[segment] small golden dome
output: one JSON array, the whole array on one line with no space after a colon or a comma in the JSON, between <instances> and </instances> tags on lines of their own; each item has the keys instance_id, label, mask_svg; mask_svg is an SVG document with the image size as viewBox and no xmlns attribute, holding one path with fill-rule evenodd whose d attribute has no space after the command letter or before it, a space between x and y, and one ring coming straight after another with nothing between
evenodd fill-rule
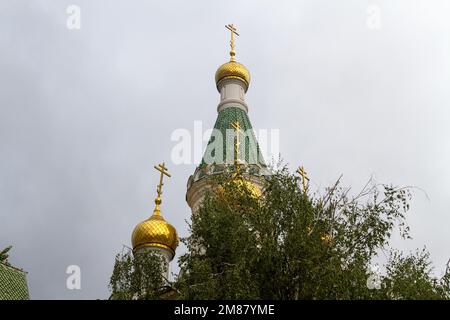
<instances>
[{"instance_id":1,"label":"small golden dome","mask_svg":"<svg viewBox=\"0 0 450 320\"><path fill-rule=\"evenodd\" d=\"M222 80L232 78L242 80L246 86L245 89L246 92L248 88L250 83L250 74L247 68L242 64L235 61L229 61L218 68L215 75L216 86Z\"/></svg>"},{"instance_id":2,"label":"small golden dome","mask_svg":"<svg viewBox=\"0 0 450 320\"><path fill-rule=\"evenodd\" d=\"M261 189L254 183L245 179L241 176L235 176L229 183L230 183L239 190L245 190L249 192L251 197L255 199L259 199L262 195ZM219 194L224 192L224 187L220 185L219 185L218 190Z\"/></svg>"},{"instance_id":3,"label":"small golden dome","mask_svg":"<svg viewBox=\"0 0 450 320\"><path fill-rule=\"evenodd\" d=\"M138 224L135 228L132 234L132 242L133 250L140 247L157 247L170 250L174 256L179 241L176 229L161 216L158 205L152 216L148 219Z\"/></svg>"},{"instance_id":4,"label":"small golden dome","mask_svg":"<svg viewBox=\"0 0 450 320\"><path fill-rule=\"evenodd\" d=\"M233 184L239 188L240 189L245 189L250 192L250 195L254 198L260 198L262 194L260 188L254 184L254 183L240 177L233 179Z\"/></svg>"}]
</instances>

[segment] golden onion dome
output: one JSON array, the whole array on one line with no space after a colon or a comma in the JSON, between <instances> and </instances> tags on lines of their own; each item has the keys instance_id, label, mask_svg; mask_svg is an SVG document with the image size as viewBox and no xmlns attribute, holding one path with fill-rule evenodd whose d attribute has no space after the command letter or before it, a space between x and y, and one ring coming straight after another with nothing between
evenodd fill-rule
<instances>
[{"instance_id":1,"label":"golden onion dome","mask_svg":"<svg viewBox=\"0 0 450 320\"><path fill-rule=\"evenodd\" d=\"M245 84L245 92L248 88L250 83L250 74L248 70L244 65L233 60L221 65L217 70L215 75L216 87L220 81L224 79L237 79L242 80Z\"/></svg>"},{"instance_id":2,"label":"golden onion dome","mask_svg":"<svg viewBox=\"0 0 450 320\"><path fill-rule=\"evenodd\" d=\"M255 199L259 199L262 195L261 189L254 183L250 181L249 181L240 175L236 175L226 184L231 184L236 188L239 190L247 191L249 192L251 197ZM218 186L218 192L223 194L224 190L223 186Z\"/></svg>"},{"instance_id":3,"label":"golden onion dome","mask_svg":"<svg viewBox=\"0 0 450 320\"><path fill-rule=\"evenodd\" d=\"M166 249L171 251L174 256L174 254L179 242L177 232L175 228L162 217L159 207L160 200L156 199L156 206L152 216L146 220L138 224L135 228L132 234L132 242L133 250L143 247L156 247Z\"/></svg>"},{"instance_id":4,"label":"golden onion dome","mask_svg":"<svg viewBox=\"0 0 450 320\"><path fill-rule=\"evenodd\" d=\"M262 194L260 189L256 184L241 177L236 177L238 178L234 178L232 183L240 189L240 190L245 189L248 191L253 198L260 198Z\"/></svg>"}]
</instances>

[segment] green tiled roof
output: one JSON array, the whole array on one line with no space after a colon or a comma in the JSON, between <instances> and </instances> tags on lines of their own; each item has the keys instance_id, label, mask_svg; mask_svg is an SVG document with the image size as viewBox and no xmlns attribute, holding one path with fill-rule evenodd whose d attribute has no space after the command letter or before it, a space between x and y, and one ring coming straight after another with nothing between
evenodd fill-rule
<instances>
[{"instance_id":1,"label":"green tiled roof","mask_svg":"<svg viewBox=\"0 0 450 320\"><path fill-rule=\"evenodd\" d=\"M214 174L219 174L225 172L234 172L236 169L234 165L234 156L235 132L231 125L238 120L242 133L239 135L240 147L239 155L240 171L255 176L263 177L271 175L271 171L265 163L262 155L250 121L246 111L238 107L227 107L219 112L214 128L216 132L220 132L222 137L223 143L222 152L215 152L214 148L218 147L220 142L215 142L215 135L213 131L201 162L193 174L188 181L188 190L192 183ZM227 139L227 129L230 133ZM205 160L209 157L209 161Z\"/></svg>"},{"instance_id":2,"label":"green tiled roof","mask_svg":"<svg viewBox=\"0 0 450 320\"><path fill-rule=\"evenodd\" d=\"M234 133L231 123L238 121L240 125L242 132L245 133L240 135L240 145L239 160L247 164L251 164L266 167L266 166L248 116L246 111L237 107L228 107L219 112L214 128L215 129L221 132L223 139L223 151L222 155L213 151L215 137L212 135L209 141L201 163L199 167L201 168L208 164L225 164L228 159L228 164L232 164L229 161L234 159L234 136L227 142L227 129L231 131L228 132ZM209 163L205 160L205 155L211 155Z\"/></svg>"},{"instance_id":3,"label":"green tiled roof","mask_svg":"<svg viewBox=\"0 0 450 320\"><path fill-rule=\"evenodd\" d=\"M10 266L0 263L0 300L28 300L29 298L28 288L26 278L26 274L25 272Z\"/></svg>"}]
</instances>

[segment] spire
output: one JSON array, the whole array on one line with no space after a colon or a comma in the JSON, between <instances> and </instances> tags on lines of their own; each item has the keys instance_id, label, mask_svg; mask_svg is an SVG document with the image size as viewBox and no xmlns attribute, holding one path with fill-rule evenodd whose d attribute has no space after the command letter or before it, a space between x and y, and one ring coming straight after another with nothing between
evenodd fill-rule
<instances>
[{"instance_id":1,"label":"spire","mask_svg":"<svg viewBox=\"0 0 450 320\"><path fill-rule=\"evenodd\" d=\"M164 185L163 180L165 174L167 177L171 177L167 170L169 170L165 167L165 163L164 162L161 164L156 165L158 166L154 166L155 169L160 172L160 180L158 185L157 186L157 198L155 198L155 206L156 204L153 214L156 215L161 215L160 209L160 205L162 201L161 199L162 191L162 186Z\"/></svg>"},{"instance_id":2,"label":"spire","mask_svg":"<svg viewBox=\"0 0 450 320\"><path fill-rule=\"evenodd\" d=\"M254 165L257 172L260 172L262 168L266 169L266 165L263 158L248 115L248 107L245 101L245 94L248 88L250 81L250 74L247 68L242 64L236 61L235 56L235 35L240 36L234 24L228 24L224 27L230 31L230 45L231 49L230 54L230 61L223 64L217 69L215 78L217 88L220 94L220 101L217 107L218 117L214 126L215 132L220 132L222 135L223 146L220 152L215 152L220 143L213 135L209 141L199 168L203 168L208 167L213 164L220 166L230 164L230 160L233 162L236 173L246 170L248 165ZM225 138L230 128L234 130L234 141L227 142ZM198 171L193 179L198 180L204 175L208 175L210 172L202 172ZM221 168L217 168L216 171L221 171Z\"/></svg>"},{"instance_id":3,"label":"spire","mask_svg":"<svg viewBox=\"0 0 450 320\"><path fill-rule=\"evenodd\" d=\"M188 180L186 199L193 212L198 212L201 202L204 197L204 190L209 186L208 178L214 175L228 173L234 169L233 175L238 184L250 186L256 194L261 191L264 178L272 173L265 163L248 114L248 107L244 97L250 85L250 71L241 63L236 61L235 42L235 35L240 36L235 25L229 23L226 28L230 33L230 59L219 67L215 74L215 81L217 89L220 94L220 101L217 107L218 114L211 137L208 142L202 160ZM230 135L230 128L234 130L234 135Z\"/></svg>"}]
</instances>

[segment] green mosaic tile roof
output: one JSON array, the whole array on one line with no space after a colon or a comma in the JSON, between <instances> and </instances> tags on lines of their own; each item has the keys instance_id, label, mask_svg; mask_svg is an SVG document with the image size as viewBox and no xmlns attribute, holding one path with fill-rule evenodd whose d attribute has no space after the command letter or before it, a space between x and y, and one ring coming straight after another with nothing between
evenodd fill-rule
<instances>
[{"instance_id":1,"label":"green mosaic tile roof","mask_svg":"<svg viewBox=\"0 0 450 320\"><path fill-rule=\"evenodd\" d=\"M240 142L241 146L239 154L239 159L241 163L257 165L261 167L266 167L261 151L250 122L247 112L237 107L228 107L219 112L214 128L218 130L222 133L223 141L223 151L221 156L219 152L214 152L213 143L215 139L214 135L212 135L209 141L199 168L202 168L209 163L205 160L206 155L211 155L210 158L209 164L223 164L230 161L230 159L234 159L234 137L227 142L227 129L233 130L231 124L234 122L238 121L242 131L247 134L240 134Z\"/></svg>"},{"instance_id":2,"label":"green mosaic tile roof","mask_svg":"<svg viewBox=\"0 0 450 320\"><path fill-rule=\"evenodd\" d=\"M6 265L0 262L0 300L29 300L29 295L28 288L26 278L26 273L22 271Z\"/></svg>"}]
</instances>

